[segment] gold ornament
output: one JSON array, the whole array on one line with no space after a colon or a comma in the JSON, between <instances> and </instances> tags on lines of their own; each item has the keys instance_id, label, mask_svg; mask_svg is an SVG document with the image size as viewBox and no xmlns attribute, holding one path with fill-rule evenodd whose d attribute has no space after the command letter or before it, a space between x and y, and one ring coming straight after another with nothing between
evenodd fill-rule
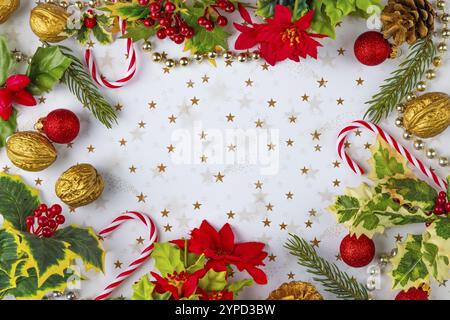
<instances>
[{"instance_id":1,"label":"gold ornament","mask_svg":"<svg viewBox=\"0 0 450 320\"><path fill-rule=\"evenodd\" d=\"M54 163L57 158L57 152L52 143L44 136L36 132L28 131L14 133L8 140L6 146L7 155L14 165L24 170L36 172L37 171L42 171Z\"/></svg>"},{"instance_id":2,"label":"gold ornament","mask_svg":"<svg viewBox=\"0 0 450 320\"><path fill-rule=\"evenodd\" d=\"M88 164L78 164L70 168L61 175L56 183L55 188L56 195L67 205L73 208L84 206L93 202L100 197L104 189L104 183L103 179L92 165Z\"/></svg>"},{"instance_id":3,"label":"gold ornament","mask_svg":"<svg viewBox=\"0 0 450 320\"><path fill-rule=\"evenodd\" d=\"M7 21L10 16L15 12L20 5L20 0L0 0L0 24L1 24Z\"/></svg>"},{"instance_id":4,"label":"gold ornament","mask_svg":"<svg viewBox=\"0 0 450 320\"><path fill-rule=\"evenodd\" d=\"M436 136L445 130L450 124L450 96L444 93L434 92L430 92L416 98L406 104L406 108L403 117L403 123L406 130L421 138L428 138Z\"/></svg>"},{"instance_id":5,"label":"gold ornament","mask_svg":"<svg viewBox=\"0 0 450 320\"><path fill-rule=\"evenodd\" d=\"M41 3L36 6L31 12L30 17L30 25L32 30L41 40L49 42L59 42L66 39L68 35L65 32L69 15L64 8L53 3Z\"/></svg>"},{"instance_id":6,"label":"gold ornament","mask_svg":"<svg viewBox=\"0 0 450 320\"><path fill-rule=\"evenodd\" d=\"M294 281L289 283L284 283L277 289L271 292L267 300L323 300L323 298L313 285L305 282Z\"/></svg>"}]
</instances>

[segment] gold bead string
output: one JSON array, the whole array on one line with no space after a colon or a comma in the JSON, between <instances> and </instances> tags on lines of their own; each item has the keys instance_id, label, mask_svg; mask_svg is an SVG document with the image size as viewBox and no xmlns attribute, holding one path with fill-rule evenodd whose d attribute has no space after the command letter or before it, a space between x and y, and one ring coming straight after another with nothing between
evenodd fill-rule
<instances>
[{"instance_id":1,"label":"gold bead string","mask_svg":"<svg viewBox=\"0 0 450 320\"><path fill-rule=\"evenodd\" d=\"M427 90L427 81L435 80L437 68L438 68L442 65L443 59L442 57L447 50L447 40L450 36L450 31L448 28L448 24L450 20L449 14L445 12L445 7L446 5L445 0L437 0L436 5L439 12L437 15L441 22L442 27L440 33L441 38L439 42L436 46L437 54L432 61L432 67L425 72L425 78L418 82L414 91L408 94L405 98L406 102L409 102L417 98L418 95ZM438 159L438 162L441 167L447 167L449 164L449 158L446 156L439 155L434 148L425 148L425 143L422 139L416 138L409 132L405 130L402 137L406 140L410 140L414 139L413 146L415 150L423 150L428 159ZM405 110L405 103L400 103L397 107L398 116L395 121L395 125L403 129L403 119L402 115Z\"/></svg>"}]
</instances>

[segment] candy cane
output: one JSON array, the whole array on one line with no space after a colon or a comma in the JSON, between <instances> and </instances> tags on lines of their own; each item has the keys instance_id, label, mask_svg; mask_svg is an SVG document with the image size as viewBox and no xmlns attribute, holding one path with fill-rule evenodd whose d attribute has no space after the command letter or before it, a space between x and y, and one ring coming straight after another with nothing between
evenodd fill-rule
<instances>
[{"instance_id":1,"label":"candy cane","mask_svg":"<svg viewBox=\"0 0 450 320\"><path fill-rule=\"evenodd\" d=\"M359 128L365 128L381 136L383 140L384 140L411 163L415 167L419 169L425 176L432 179L437 186L441 189L446 189L447 185L446 181L438 176L434 171L427 167L404 147L395 140L392 136L375 124L362 120L358 120L351 123L343 129L341 131L338 136L337 145L338 153L340 158L345 161L352 171L359 175L363 175L365 173L364 169L349 156L345 149L345 143L347 139L347 135L352 131Z\"/></svg>"},{"instance_id":2,"label":"candy cane","mask_svg":"<svg viewBox=\"0 0 450 320\"><path fill-rule=\"evenodd\" d=\"M124 77L116 81L110 81L106 79L104 75L100 74L94 59L93 54L90 48L87 48L85 52L85 60L90 73L93 79L101 86L106 88L115 89L120 88L127 84L134 76L136 72L137 67L137 63L136 54L132 39L128 38L126 41L127 53L127 60L129 63L127 71ZM125 19L120 21L122 36L125 32L126 28L126 23Z\"/></svg>"},{"instance_id":3,"label":"candy cane","mask_svg":"<svg viewBox=\"0 0 450 320\"><path fill-rule=\"evenodd\" d=\"M149 258L155 242L156 242L158 237L156 228L152 220L147 215L140 213L131 211L124 213L118 217L107 227L100 232L98 236L106 237L112 233L121 225L126 221L131 220L139 220L147 227L148 235L148 242L138 258L131 263L129 265L126 270L125 270L115 277L114 281L107 286L105 288L102 293L95 298L95 300L104 300L132 274Z\"/></svg>"}]
</instances>

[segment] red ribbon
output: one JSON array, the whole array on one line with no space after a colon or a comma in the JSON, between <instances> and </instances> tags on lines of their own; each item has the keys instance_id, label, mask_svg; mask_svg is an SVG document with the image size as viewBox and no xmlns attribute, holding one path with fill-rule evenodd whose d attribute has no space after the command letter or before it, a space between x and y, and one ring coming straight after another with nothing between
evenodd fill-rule
<instances>
[{"instance_id":1,"label":"red ribbon","mask_svg":"<svg viewBox=\"0 0 450 320\"><path fill-rule=\"evenodd\" d=\"M30 81L29 77L21 74L17 74L9 77L6 81L4 88L0 88L0 116L3 120L8 121L11 115L13 110L12 105L17 104L24 106L35 106L37 103L35 99L32 94L25 90L28 85L29 85Z\"/></svg>"}]
</instances>

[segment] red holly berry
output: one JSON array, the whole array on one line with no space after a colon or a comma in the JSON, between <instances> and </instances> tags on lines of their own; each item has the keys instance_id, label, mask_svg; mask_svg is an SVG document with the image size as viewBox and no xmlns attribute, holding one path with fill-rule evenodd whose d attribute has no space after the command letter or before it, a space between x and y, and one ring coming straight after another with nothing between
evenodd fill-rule
<instances>
[{"instance_id":1,"label":"red holly berry","mask_svg":"<svg viewBox=\"0 0 450 320\"><path fill-rule=\"evenodd\" d=\"M153 12L150 13L151 18L155 20L159 20L162 16L161 12L157 11Z\"/></svg>"},{"instance_id":2,"label":"red holly berry","mask_svg":"<svg viewBox=\"0 0 450 320\"><path fill-rule=\"evenodd\" d=\"M211 31L214 30L214 25L212 21L209 21L208 23L204 25L204 27L207 31Z\"/></svg>"},{"instance_id":3,"label":"red holly berry","mask_svg":"<svg viewBox=\"0 0 450 320\"><path fill-rule=\"evenodd\" d=\"M54 216L60 215L62 212L62 207L58 204L54 204L50 209L50 211L53 215Z\"/></svg>"},{"instance_id":4,"label":"red holly berry","mask_svg":"<svg viewBox=\"0 0 450 320\"><path fill-rule=\"evenodd\" d=\"M44 227L42 230L42 236L48 238L53 236L53 233L49 227Z\"/></svg>"},{"instance_id":5,"label":"red holly berry","mask_svg":"<svg viewBox=\"0 0 450 320\"><path fill-rule=\"evenodd\" d=\"M229 13L233 13L235 11L235 7L233 3L229 2L224 9L225 11Z\"/></svg>"},{"instance_id":6,"label":"red holly berry","mask_svg":"<svg viewBox=\"0 0 450 320\"><path fill-rule=\"evenodd\" d=\"M66 144L71 142L78 136L80 129L80 122L76 114L69 110L65 109L56 109L48 114L45 118L38 120L42 125L42 130L47 136L50 140L56 143L62 144Z\"/></svg>"},{"instance_id":7,"label":"red holly berry","mask_svg":"<svg viewBox=\"0 0 450 320\"><path fill-rule=\"evenodd\" d=\"M65 221L65 217L63 215L59 215L55 217L55 219L56 223L60 225L64 223Z\"/></svg>"},{"instance_id":8,"label":"red holly berry","mask_svg":"<svg viewBox=\"0 0 450 320\"><path fill-rule=\"evenodd\" d=\"M185 38L183 35L177 34L173 36L172 35L171 40L177 44L180 44L184 42Z\"/></svg>"},{"instance_id":9,"label":"red holly berry","mask_svg":"<svg viewBox=\"0 0 450 320\"><path fill-rule=\"evenodd\" d=\"M35 211L33 212L35 217L38 217L42 215L42 213L39 209L35 209L37 210L33 210Z\"/></svg>"},{"instance_id":10,"label":"red holly berry","mask_svg":"<svg viewBox=\"0 0 450 320\"><path fill-rule=\"evenodd\" d=\"M51 229L55 229L56 228L58 224L57 223L54 219L49 219L48 223L48 227Z\"/></svg>"},{"instance_id":11,"label":"red holly berry","mask_svg":"<svg viewBox=\"0 0 450 320\"><path fill-rule=\"evenodd\" d=\"M48 217L44 216L40 216L38 219L38 224L40 227L44 227L48 225L49 220Z\"/></svg>"},{"instance_id":12,"label":"red holly berry","mask_svg":"<svg viewBox=\"0 0 450 320\"><path fill-rule=\"evenodd\" d=\"M84 25L89 29L93 29L97 24L97 19L94 17L85 17L84 20Z\"/></svg>"},{"instance_id":13,"label":"red holly berry","mask_svg":"<svg viewBox=\"0 0 450 320\"><path fill-rule=\"evenodd\" d=\"M224 0L218 0L216 3L216 4L219 8L224 10L226 7L228 3L228 1Z\"/></svg>"},{"instance_id":14,"label":"red holly berry","mask_svg":"<svg viewBox=\"0 0 450 320\"><path fill-rule=\"evenodd\" d=\"M445 209L447 213L450 213L450 202L447 202L445 206Z\"/></svg>"},{"instance_id":15,"label":"red holly berry","mask_svg":"<svg viewBox=\"0 0 450 320\"><path fill-rule=\"evenodd\" d=\"M340 245L340 254L343 261L350 266L355 267L362 267L367 265L373 260L375 253L375 247L374 243L371 239L364 235L362 235L358 238L354 235L347 235L342 241Z\"/></svg>"},{"instance_id":16,"label":"red holly berry","mask_svg":"<svg viewBox=\"0 0 450 320\"><path fill-rule=\"evenodd\" d=\"M228 20L227 18L223 16L219 16L217 19L217 24L220 26L226 26L228 24Z\"/></svg>"},{"instance_id":17,"label":"red holly berry","mask_svg":"<svg viewBox=\"0 0 450 320\"><path fill-rule=\"evenodd\" d=\"M428 300L428 293L421 288L411 288L406 291L403 291L399 292L395 298L395 300Z\"/></svg>"},{"instance_id":18,"label":"red holly berry","mask_svg":"<svg viewBox=\"0 0 450 320\"><path fill-rule=\"evenodd\" d=\"M151 18L145 18L143 21L144 26L148 28L153 26L155 24L155 20L154 20Z\"/></svg>"},{"instance_id":19,"label":"red holly berry","mask_svg":"<svg viewBox=\"0 0 450 320\"><path fill-rule=\"evenodd\" d=\"M174 27L169 27L165 29L165 31L166 35L170 37L175 35L178 34L178 28Z\"/></svg>"},{"instance_id":20,"label":"red holly berry","mask_svg":"<svg viewBox=\"0 0 450 320\"><path fill-rule=\"evenodd\" d=\"M202 17L199 17L197 21L200 26L204 27L209 21L205 16L200 16Z\"/></svg>"},{"instance_id":21,"label":"red holly berry","mask_svg":"<svg viewBox=\"0 0 450 320\"><path fill-rule=\"evenodd\" d=\"M188 39L192 38L194 35L194 31L193 29L189 27L187 31L184 34L184 36Z\"/></svg>"},{"instance_id":22,"label":"red holly berry","mask_svg":"<svg viewBox=\"0 0 450 320\"><path fill-rule=\"evenodd\" d=\"M35 221L35 218L32 216L28 216L26 219L26 225L29 226L33 225Z\"/></svg>"},{"instance_id":23,"label":"red holly berry","mask_svg":"<svg viewBox=\"0 0 450 320\"><path fill-rule=\"evenodd\" d=\"M446 202L446 198L444 198L438 197L435 202L436 206L443 206L445 205L447 201Z\"/></svg>"},{"instance_id":24,"label":"red holly berry","mask_svg":"<svg viewBox=\"0 0 450 320\"><path fill-rule=\"evenodd\" d=\"M439 198L446 199L447 197L447 193L444 191L440 191L438 197Z\"/></svg>"},{"instance_id":25,"label":"red holly berry","mask_svg":"<svg viewBox=\"0 0 450 320\"><path fill-rule=\"evenodd\" d=\"M439 207L435 207L433 211L435 213L433 214L440 215L441 215L445 213L444 210L444 208L440 206Z\"/></svg>"},{"instance_id":26,"label":"red holly berry","mask_svg":"<svg viewBox=\"0 0 450 320\"><path fill-rule=\"evenodd\" d=\"M170 27L170 26L172 22L170 17L164 17L159 20L159 25L163 27Z\"/></svg>"},{"instance_id":27,"label":"red holly berry","mask_svg":"<svg viewBox=\"0 0 450 320\"><path fill-rule=\"evenodd\" d=\"M141 6L145 6L148 5L149 1L150 0L139 0L138 2Z\"/></svg>"},{"instance_id":28,"label":"red holly berry","mask_svg":"<svg viewBox=\"0 0 450 320\"><path fill-rule=\"evenodd\" d=\"M149 9L150 13L152 13L159 12L160 10L160 6L155 2L154 2L149 5Z\"/></svg>"},{"instance_id":29,"label":"red holly berry","mask_svg":"<svg viewBox=\"0 0 450 320\"><path fill-rule=\"evenodd\" d=\"M36 209L38 210L42 213L40 214L47 212L48 208L46 204L40 204L38 208Z\"/></svg>"},{"instance_id":30,"label":"red holly berry","mask_svg":"<svg viewBox=\"0 0 450 320\"><path fill-rule=\"evenodd\" d=\"M156 34L157 37L162 40L163 39L165 39L167 35L165 29L159 29Z\"/></svg>"},{"instance_id":31,"label":"red holly berry","mask_svg":"<svg viewBox=\"0 0 450 320\"><path fill-rule=\"evenodd\" d=\"M166 2L164 6L164 10L169 13L173 13L176 9L176 7L174 3L170 2Z\"/></svg>"},{"instance_id":32,"label":"red holly berry","mask_svg":"<svg viewBox=\"0 0 450 320\"><path fill-rule=\"evenodd\" d=\"M373 66L378 65L385 61L391 55L392 49L390 44L384 37L382 33L374 31L369 31L360 35L355 42L354 47L354 52L357 59L363 64L369 66Z\"/></svg>"}]
</instances>

